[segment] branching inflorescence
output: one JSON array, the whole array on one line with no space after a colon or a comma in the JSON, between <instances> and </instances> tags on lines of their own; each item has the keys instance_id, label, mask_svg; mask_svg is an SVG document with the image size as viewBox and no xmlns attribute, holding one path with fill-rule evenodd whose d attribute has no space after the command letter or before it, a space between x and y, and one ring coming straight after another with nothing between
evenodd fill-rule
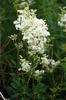
<instances>
[{"instance_id":1,"label":"branching inflorescence","mask_svg":"<svg viewBox=\"0 0 66 100\"><path fill-rule=\"evenodd\" d=\"M45 21L45 20L37 18L35 13L36 11L37 10L29 9L29 6L25 7L23 10L19 10L17 11L18 13L18 17L16 21L14 21L14 22L16 29L17 30L21 31L21 35L23 36L22 41L26 42L28 45L28 51L29 57L33 58L32 59L32 62L30 62L24 58L23 57L22 55L19 55L20 59L20 63L19 61L21 67L17 70L22 71L26 72L26 73L31 71L32 68L33 70L33 66L34 67L33 74L35 77L36 77L42 74L47 70L47 71L52 72L55 67L56 69L56 67L59 63L59 61L55 62L55 60L51 59L48 58L48 55L46 55L47 48L46 46L48 39L50 35L49 30L48 32L48 27ZM40 59L40 61L37 60L36 63L38 62L37 67L34 66L36 64L33 65L35 57L36 57L37 54L37 59L41 58ZM38 66L40 63L42 67L42 69L40 70ZM16 35L14 35L14 37L12 36L9 38L12 39L13 41ZM11 38L13 37L13 39Z\"/></svg>"}]
</instances>

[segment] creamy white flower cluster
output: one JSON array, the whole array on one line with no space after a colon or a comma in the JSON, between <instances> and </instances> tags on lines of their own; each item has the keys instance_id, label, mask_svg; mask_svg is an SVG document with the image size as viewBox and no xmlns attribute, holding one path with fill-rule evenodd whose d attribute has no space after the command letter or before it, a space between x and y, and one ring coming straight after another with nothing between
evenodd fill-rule
<instances>
[{"instance_id":1,"label":"creamy white flower cluster","mask_svg":"<svg viewBox=\"0 0 66 100\"><path fill-rule=\"evenodd\" d=\"M66 32L66 7L64 7L62 11L60 22L59 20L58 23L60 26L65 28L64 31ZM64 12L64 13L63 14L63 12Z\"/></svg>"},{"instance_id":2,"label":"creamy white flower cluster","mask_svg":"<svg viewBox=\"0 0 66 100\"><path fill-rule=\"evenodd\" d=\"M20 54L20 63L21 67L17 70L20 71L29 72L31 69L31 65L32 65L29 61L25 60ZM44 70L36 70L33 72L33 76L37 77L38 76L42 75L44 72Z\"/></svg>"},{"instance_id":3,"label":"creamy white flower cluster","mask_svg":"<svg viewBox=\"0 0 66 100\"><path fill-rule=\"evenodd\" d=\"M31 69L31 63L28 63L30 62L25 59L20 55L20 63L21 67L17 70L20 71L21 71L21 70L25 72L29 72Z\"/></svg>"},{"instance_id":4,"label":"creamy white flower cluster","mask_svg":"<svg viewBox=\"0 0 66 100\"><path fill-rule=\"evenodd\" d=\"M21 42L18 43L18 44L14 42L14 44L17 49L21 49L23 46L22 40ZM8 36L12 41L16 41L17 40L17 36L18 35L14 34L10 36Z\"/></svg>"},{"instance_id":5,"label":"creamy white flower cluster","mask_svg":"<svg viewBox=\"0 0 66 100\"><path fill-rule=\"evenodd\" d=\"M55 62L55 60L51 59L47 59L49 58L45 55L42 54L44 54L46 49L47 37L51 35L50 34L48 31L48 28L44 20L40 19L37 18L35 12L37 11L35 10L29 9L29 6L26 7L22 10L18 10L19 15L18 16L17 20L15 21L14 22L16 29L21 31L22 32L22 36L23 36L22 40L27 42L28 44L28 52L31 56L32 57L33 57L37 54L41 54L44 56L40 57L39 58L41 59L40 64L41 64L43 68L40 70L39 71L39 67L37 70L34 68L35 69L33 73L33 75L37 77L38 76L39 76L44 73L45 69L48 71L52 72L55 67L56 69L56 67L59 63L59 61ZM17 70L21 71L21 70L25 72L30 72L32 68L32 63L31 63L25 59L20 55L20 63L21 67ZM17 48L17 43L16 46Z\"/></svg>"},{"instance_id":6,"label":"creamy white flower cluster","mask_svg":"<svg viewBox=\"0 0 66 100\"><path fill-rule=\"evenodd\" d=\"M36 70L34 73L35 78L36 77L41 75L44 74L44 70Z\"/></svg>"},{"instance_id":7,"label":"creamy white flower cluster","mask_svg":"<svg viewBox=\"0 0 66 100\"><path fill-rule=\"evenodd\" d=\"M52 72L60 63L60 61L56 61L53 59L48 59L46 55L45 54L42 58L41 56L41 63L43 68L45 68L45 70Z\"/></svg>"},{"instance_id":8,"label":"creamy white flower cluster","mask_svg":"<svg viewBox=\"0 0 66 100\"><path fill-rule=\"evenodd\" d=\"M24 42L26 40L28 44L29 52L30 56L31 55L38 53L43 54L45 50L45 45L47 41L47 37L51 35L50 34L48 31L48 28L44 20L40 19L37 18L35 13L36 11L31 9L30 11L28 6L27 8L26 6L26 8L22 10L18 10L18 11L20 14L19 13L18 17L16 21L14 21L15 26L18 31L18 28L21 32L22 31L23 38Z\"/></svg>"},{"instance_id":9,"label":"creamy white flower cluster","mask_svg":"<svg viewBox=\"0 0 66 100\"><path fill-rule=\"evenodd\" d=\"M17 35L16 34L12 34L14 35L8 36L12 41L13 39L13 41L17 39Z\"/></svg>"},{"instance_id":10,"label":"creamy white flower cluster","mask_svg":"<svg viewBox=\"0 0 66 100\"><path fill-rule=\"evenodd\" d=\"M18 43L14 43L15 47L18 49L22 49L23 45L22 41L20 42L17 44Z\"/></svg>"}]
</instances>

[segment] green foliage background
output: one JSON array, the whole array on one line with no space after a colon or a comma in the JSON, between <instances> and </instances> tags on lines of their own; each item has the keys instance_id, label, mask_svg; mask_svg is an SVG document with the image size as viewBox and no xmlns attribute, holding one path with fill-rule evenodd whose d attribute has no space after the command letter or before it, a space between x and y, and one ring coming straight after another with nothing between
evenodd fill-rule
<instances>
[{"instance_id":1,"label":"green foliage background","mask_svg":"<svg viewBox=\"0 0 66 100\"><path fill-rule=\"evenodd\" d=\"M59 13L61 13L60 7L66 6L66 0L33 0L33 2L30 8L37 9L37 17L39 18L46 19L46 21L48 25L49 31L51 34L51 43L53 43L53 45L49 50L50 57L55 58L55 60L59 60L58 59L62 62L61 63L60 67L55 70L54 71L54 72L50 74L51 73L46 73L43 75L42 82L37 85L37 87L35 84L34 90L35 90L34 92L36 96L36 100L65 100L66 96L65 97L66 87L66 55L65 57L66 51L66 43L65 45L66 39L66 34L60 26L58 26L58 19L60 18ZM21 96L25 94L26 94L27 98L27 99L24 100L33 100L32 96L31 87L32 81L30 81L29 87L27 87L23 84L22 83L23 79L21 79L21 76L17 76L14 74L12 74L12 71L10 67L9 67L11 64L14 73L16 69L17 71L17 61L16 57L17 53L16 49L15 49L13 44L12 41L9 41L8 36L12 34L19 34L19 31L16 31L15 27L13 23L13 21L17 19L17 10L19 7L19 3L23 0L0 0L0 25L1 43L1 49L2 47L1 54L0 72L1 74L0 84L1 86L3 82L3 87L5 87L8 92L8 93L11 99L11 100L23 100ZM26 89L26 93L24 93L25 87ZM16 91L13 89L14 87L16 90ZM13 76L13 80L11 79ZM19 97L17 99L15 97ZM12 96L13 96L13 98L11 98ZM14 83L15 81L15 85ZM14 94L15 94L14 96L13 95Z\"/></svg>"}]
</instances>

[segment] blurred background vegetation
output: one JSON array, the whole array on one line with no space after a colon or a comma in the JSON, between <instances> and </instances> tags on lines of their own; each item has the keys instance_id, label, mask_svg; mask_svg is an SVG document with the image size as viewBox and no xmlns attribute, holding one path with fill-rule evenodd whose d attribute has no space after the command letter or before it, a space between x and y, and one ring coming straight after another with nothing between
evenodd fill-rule
<instances>
[{"instance_id":1,"label":"blurred background vegetation","mask_svg":"<svg viewBox=\"0 0 66 100\"><path fill-rule=\"evenodd\" d=\"M62 7L66 6L66 0L32 0L32 2L30 6L30 8L35 9L37 9L37 17L39 18L46 19L46 21L48 25L49 31L51 34L51 43L53 43L53 45L50 49L49 47L49 53L51 57L55 58L55 60L59 60L58 59L62 62L61 63L60 67L55 70L52 74L52 75L50 74L49 73L44 75L41 84L40 83L37 90L39 93L40 99L38 99L38 96L36 100L66 100L66 68L66 34L63 30L63 28L58 25L58 21L60 18L59 13L61 13L60 7ZM13 73L17 67L17 61L16 57L17 53L16 49L14 47L13 43L8 38L9 35L14 34L19 34L19 31L16 31L15 27L13 23L13 21L17 19L17 9L19 9L19 4L25 0L1 0L0 1L0 27L1 47L0 45L1 50L0 54L1 58L0 65L0 87L5 88L8 92L9 96L13 95L13 93L16 93L15 97L19 95L17 93L11 86L11 82L12 82L10 73ZM26 99L27 100L32 100L30 96L27 96L30 98ZM16 80L19 80L19 76L14 76L18 79ZM54 81L51 76L54 75ZM25 1L29 2L29 0L27 0ZM17 100L23 100L21 99L17 98L19 99ZM18 99L14 99L12 100L16 100ZM20 83L15 83L18 84ZM17 88L17 85L16 86ZM21 85L20 86L21 88Z\"/></svg>"}]
</instances>

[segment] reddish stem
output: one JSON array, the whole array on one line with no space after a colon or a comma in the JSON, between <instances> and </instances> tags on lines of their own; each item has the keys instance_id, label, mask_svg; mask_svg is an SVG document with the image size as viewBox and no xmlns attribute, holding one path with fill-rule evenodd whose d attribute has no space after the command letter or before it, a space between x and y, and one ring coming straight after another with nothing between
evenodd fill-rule
<instances>
[{"instance_id":1,"label":"reddish stem","mask_svg":"<svg viewBox=\"0 0 66 100\"><path fill-rule=\"evenodd\" d=\"M8 59L6 60L9 66L12 73L13 73L13 69L9 60Z\"/></svg>"},{"instance_id":2,"label":"reddish stem","mask_svg":"<svg viewBox=\"0 0 66 100\"><path fill-rule=\"evenodd\" d=\"M11 41L10 39L7 43L5 43L1 49L3 50L8 46Z\"/></svg>"}]
</instances>

